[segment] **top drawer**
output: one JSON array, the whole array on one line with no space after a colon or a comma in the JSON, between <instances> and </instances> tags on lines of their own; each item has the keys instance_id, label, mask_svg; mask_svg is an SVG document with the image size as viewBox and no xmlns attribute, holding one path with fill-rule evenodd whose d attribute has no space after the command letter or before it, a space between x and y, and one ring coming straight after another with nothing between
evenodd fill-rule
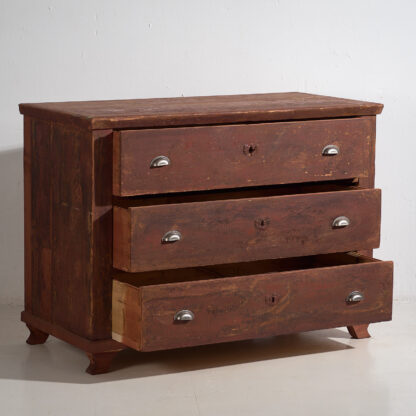
<instances>
[{"instance_id":1,"label":"top drawer","mask_svg":"<svg viewBox=\"0 0 416 416\"><path fill-rule=\"evenodd\" d=\"M362 117L358 118L319 120L257 124L151 129L116 131L114 137L113 168L113 193L118 196L125 196L215 189L342 179L358 177L367 177L370 163L371 141L375 133L375 117ZM328 155L324 153L324 147L334 145Z\"/></svg>"}]
</instances>

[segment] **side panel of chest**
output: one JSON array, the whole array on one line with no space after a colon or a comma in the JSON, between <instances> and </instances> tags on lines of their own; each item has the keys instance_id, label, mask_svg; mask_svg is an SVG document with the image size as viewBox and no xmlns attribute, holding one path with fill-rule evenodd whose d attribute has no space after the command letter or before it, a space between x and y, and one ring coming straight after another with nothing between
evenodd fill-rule
<instances>
[{"instance_id":1,"label":"side panel of chest","mask_svg":"<svg viewBox=\"0 0 416 416\"><path fill-rule=\"evenodd\" d=\"M25 117L25 145L24 164L25 186L25 304L26 312L78 335L91 339L108 339L111 333L110 315L111 311L112 219L111 168L112 130L88 131L53 122L32 119Z\"/></svg>"}]
</instances>

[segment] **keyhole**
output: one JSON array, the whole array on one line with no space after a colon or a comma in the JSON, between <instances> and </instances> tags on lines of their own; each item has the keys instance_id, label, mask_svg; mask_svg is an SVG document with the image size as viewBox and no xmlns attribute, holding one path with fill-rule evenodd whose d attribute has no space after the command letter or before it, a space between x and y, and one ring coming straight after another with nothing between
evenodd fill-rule
<instances>
[{"instance_id":1,"label":"keyhole","mask_svg":"<svg viewBox=\"0 0 416 416\"><path fill-rule=\"evenodd\" d=\"M243 148L243 153L250 157L254 155L257 150L257 145L253 144L245 144Z\"/></svg>"},{"instance_id":2,"label":"keyhole","mask_svg":"<svg viewBox=\"0 0 416 416\"><path fill-rule=\"evenodd\" d=\"M265 230L268 226L270 222L270 219L268 218L257 218L255 221L255 227L260 230Z\"/></svg>"},{"instance_id":3,"label":"keyhole","mask_svg":"<svg viewBox=\"0 0 416 416\"><path fill-rule=\"evenodd\" d=\"M278 297L275 295L267 295L265 299L266 304L273 305L271 304L276 304L278 301Z\"/></svg>"}]
</instances>

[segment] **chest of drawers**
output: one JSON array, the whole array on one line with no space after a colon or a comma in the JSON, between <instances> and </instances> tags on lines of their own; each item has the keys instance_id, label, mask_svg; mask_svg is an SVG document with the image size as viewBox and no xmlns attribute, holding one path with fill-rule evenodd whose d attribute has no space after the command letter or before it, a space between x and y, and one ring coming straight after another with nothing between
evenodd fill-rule
<instances>
[{"instance_id":1,"label":"chest of drawers","mask_svg":"<svg viewBox=\"0 0 416 416\"><path fill-rule=\"evenodd\" d=\"M372 259L372 249L379 247L380 233L381 191L374 186L375 122L382 108L380 104L298 93L83 102L20 104L24 120L25 238L25 307L21 317L30 330L29 344L44 343L50 334L85 350L91 362L87 371L93 374L106 372L118 351L130 347L142 352L224 342L343 326L356 338L368 337L368 323L391 320L393 263Z\"/></svg>"}]
</instances>

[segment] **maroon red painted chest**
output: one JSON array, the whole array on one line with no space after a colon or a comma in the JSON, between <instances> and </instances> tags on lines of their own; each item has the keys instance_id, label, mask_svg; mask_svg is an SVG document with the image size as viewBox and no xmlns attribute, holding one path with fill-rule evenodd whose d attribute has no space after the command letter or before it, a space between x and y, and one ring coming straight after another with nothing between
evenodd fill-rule
<instances>
[{"instance_id":1,"label":"maroon red painted chest","mask_svg":"<svg viewBox=\"0 0 416 416\"><path fill-rule=\"evenodd\" d=\"M368 337L367 324L391 319L393 264L370 257L380 241L381 191L374 188L375 124L383 105L301 93L247 95L62 103L20 104L20 110L24 117L25 237L25 307L21 317L30 329L29 344L44 343L50 334L86 351L90 359L89 373L107 372L116 353L126 347L148 351L239 340L346 325L354 338Z\"/></svg>"}]
</instances>

